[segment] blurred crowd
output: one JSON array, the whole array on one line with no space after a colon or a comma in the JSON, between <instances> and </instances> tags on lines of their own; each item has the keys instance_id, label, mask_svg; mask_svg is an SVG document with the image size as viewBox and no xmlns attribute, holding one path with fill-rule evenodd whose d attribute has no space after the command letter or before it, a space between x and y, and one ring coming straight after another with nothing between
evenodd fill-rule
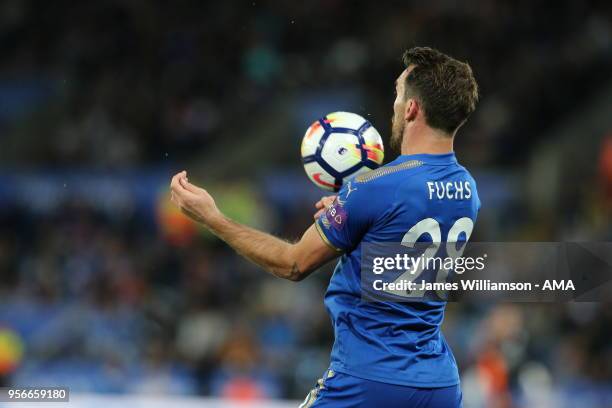
<instances>
[{"instance_id":1,"label":"blurred crowd","mask_svg":"<svg viewBox=\"0 0 612 408\"><path fill-rule=\"evenodd\" d=\"M2 211L0 234L1 301L0 306L0 371L3 384L69 385L73 391L196 394L244 400L255 398L301 398L326 368L333 333L322 300L331 271L329 266L299 284L272 278L232 253L228 248L161 203L155 227L136 215L131 221L76 202L67 202L41 217L15 209ZM527 406L551 396L596 404L612 396L612 351L610 344L612 313L606 303L530 304L485 304L462 302L449 304L444 331L462 370L463 388L470 406L518 406L520 401L527 401ZM272 224L276 232L285 237L295 237L309 221L311 207L302 206L289 215L292 222Z\"/></svg>"},{"instance_id":2,"label":"blurred crowd","mask_svg":"<svg viewBox=\"0 0 612 408\"><path fill-rule=\"evenodd\" d=\"M462 136L472 162L490 164L519 163L535 140L572 105L578 105L603 83L611 71L612 11L609 2L566 0L551 5L526 1L477 1L466 4L445 1L421 2L352 2L339 0L290 3L281 1L221 2L186 1L177 4L160 1L140 2L104 1L75 3L7 0L0 3L0 74L0 101L9 106L0 116L3 138L2 161L22 165L82 165L115 168L160 162L169 151L174 159L203 158L227 137L237 141L253 136L244 125L276 101L317 91L320 99L336 88L349 88L364 94L361 108L371 115L382 134L387 134L395 80L401 69L400 56L407 46L428 44L472 64L481 88L482 104Z\"/></svg>"},{"instance_id":3,"label":"blurred crowd","mask_svg":"<svg viewBox=\"0 0 612 408\"><path fill-rule=\"evenodd\" d=\"M326 368L333 334L322 301L331 267L296 285L269 277L169 208L164 190L172 172L197 163L201 175L216 172L212 165L247 151L228 177L214 174L225 206L237 218L293 240L311 222L312 204L318 193L301 172L297 154L300 134L333 97L372 121L382 134L388 135L395 77L400 73L400 53L410 45L431 45L471 63L481 87L482 101L476 113L459 135L457 147L461 161L474 170L483 199L483 214L474 234L480 240L559 240L578 236L586 241L612 238L612 141L603 137L589 166L591 193L575 189L557 213L541 216L524 200L520 177L538 142L555 144L554 129L612 81L612 7L605 1L561 1L554 4L524 1L426 2L273 1L97 2L43 2L8 0L0 2L0 272L0 377L3 384L69 385L74 391L201 394L237 398L301 398ZM458 303L449 305L445 332L463 371L464 393L472 405L508 407L548 397L546 391L593 402L612 397L611 309L602 303L477 305ZM116 177L156 170L157 188L138 186L138 180L115 192ZM83 181L76 191L63 179L92 173L109 188L100 192L98 182ZM148 204L137 203L130 193L146 188ZM273 145L257 142L276 132L282 135ZM302 113L294 117L277 109L280 104Z\"/></svg>"}]
</instances>

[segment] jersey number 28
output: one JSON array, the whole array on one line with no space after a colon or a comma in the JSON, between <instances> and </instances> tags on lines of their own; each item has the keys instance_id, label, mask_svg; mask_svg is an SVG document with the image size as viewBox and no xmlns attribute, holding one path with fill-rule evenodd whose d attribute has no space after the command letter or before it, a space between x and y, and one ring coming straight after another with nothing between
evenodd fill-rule
<instances>
[{"instance_id":1,"label":"jersey number 28","mask_svg":"<svg viewBox=\"0 0 612 408\"><path fill-rule=\"evenodd\" d=\"M433 258L437 255L441 245L445 244L447 257L456 258L460 257L465 249L465 245L469 239L473 230L474 224L471 218L463 217L457 220L450 229L445 240L442 239L442 234L440 224L433 218L426 218L420 221L407 231L403 237L401 244L409 248L413 248L418 241L423 235L427 234L431 237L432 243L428 246L423 255L425 260ZM403 280L410 281L416 281L423 271L425 266L424 263L420 263L416 270L409 270L400 275L395 282ZM412 298L423 297L425 291L421 290L416 290L409 292L397 290L390 290L386 292L399 296ZM448 274L451 271L443 267L436 272L436 282L442 282L446 281ZM465 241L457 249L457 243L462 233L465 234ZM439 296L444 297L443 293L439 292Z\"/></svg>"}]
</instances>

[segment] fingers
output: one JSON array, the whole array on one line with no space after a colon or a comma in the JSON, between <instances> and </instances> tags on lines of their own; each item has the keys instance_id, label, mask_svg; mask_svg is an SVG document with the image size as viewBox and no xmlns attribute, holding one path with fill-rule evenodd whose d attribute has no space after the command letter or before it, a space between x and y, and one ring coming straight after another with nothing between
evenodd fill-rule
<instances>
[{"instance_id":1,"label":"fingers","mask_svg":"<svg viewBox=\"0 0 612 408\"><path fill-rule=\"evenodd\" d=\"M172 179L170 187L172 190L177 191L179 190L179 187L192 193L198 193L202 189L192 184L188 181L187 172L185 171L181 171L175 175Z\"/></svg>"},{"instance_id":2,"label":"fingers","mask_svg":"<svg viewBox=\"0 0 612 408\"><path fill-rule=\"evenodd\" d=\"M182 206L186 203L193 200L195 197L194 193L186 188L185 185L187 176L185 171L176 174L172 179L170 186L171 191L173 195L173 201L180 206Z\"/></svg>"},{"instance_id":3,"label":"fingers","mask_svg":"<svg viewBox=\"0 0 612 408\"><path fill-rule=\"evenodd\" d=\"M322 214L324 214L328 207L332 205L334 202L337 196L335 195L331 195L329 196L325 196L320 199L315 205L318 211L313 216L315 220L319 218Z\"/></svg>"},{"instance_id":4,"label":"fingers","mask_svg":"<svg viewBox=\"0 0 612 408\"><path fill-rule=\"evenodd\" d=\"M198 193L201 189L198 187L190 183L186 177L180 179L181 186L185 189L193 193Z\"/></svg>"},{"instance_id":5,"label":"fingers","mask_svg":"<svg viewBox=\"0 0 612 408\"><path fill-rule=\"evenodd\" d=\"M329 196L325 196L320 199L315 205L316 208L319 209L325 208L333 204L334 200L336 199L336 195L331 195Z\"/></svg>"},{"instance_id":6,"label":"fingers","mask_svg":"<svg viewBox=\"0 0 612 408\"><path fill-rule=\"evenodd\" d=\"M186 171L182 171L173 176L170 184L170 188L173 190L179 189L177 188L181 186L180 183L180 179L185 178L186 178Z\"/></svg>"}]
</instances>

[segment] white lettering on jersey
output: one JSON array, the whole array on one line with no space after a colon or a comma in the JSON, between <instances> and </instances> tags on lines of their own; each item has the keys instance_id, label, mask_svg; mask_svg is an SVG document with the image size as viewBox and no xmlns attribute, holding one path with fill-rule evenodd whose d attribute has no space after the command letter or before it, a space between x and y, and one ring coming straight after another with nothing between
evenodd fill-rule
<instances>
[{"instance_id":1,"label":"white lettering on jersey","mask_svg":"<svg viewBox=\"0 0 612 408\"><path fill-rule=\"evenodd\" d=\"M439 200L446 199L459 200L470 199L472 195L472 189L469 181L437 182L439 181L427 181L427 188L430 201L435 198Z\"/></svg>"}]
</instances>

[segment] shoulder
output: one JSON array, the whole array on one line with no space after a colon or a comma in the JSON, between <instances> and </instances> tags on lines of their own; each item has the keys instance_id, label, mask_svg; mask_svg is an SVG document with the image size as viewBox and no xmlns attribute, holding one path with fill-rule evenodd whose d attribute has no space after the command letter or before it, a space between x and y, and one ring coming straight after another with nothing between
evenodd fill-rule
<instances>
[{"instance_id":1,"label":"shoulder","mask_svg":"<svg viewBox=\"0 0 612 408\"><path fill-rule=\"evenodd\" d=\"M399 191L414 190L414 188L422 183L419 182L423 177L426 172L426 167L424 162L419 160L409 160L400 162L392 162L382 167L360 175L354 178L352 182L352 189L357 188L361 190L361 195L368 198L374 203L379 203L383 206L387 206L392 202Z\"/></svg>"},{"instance_id":2,"label":"shoulder","mask_svg":"<svg viewBox=\"0 0 612 408\"><path fill-rule=\"evenodd\" d=\"M464 175L463 176L467 183L466 186L469 191L470 196L471 194L470 200L471 199L473 204L477 212L481 206L480 196L479 198L477 182L474 177L470 171L465 167L458 163L458 166L462 171Z\"/></svg>"},{"instance_id":3,"label":"shoulder","mask_svg":"<svg viewBox=\"0 0 612 408\"><path fill-rule=\"evenodd\" d=\"M396 201L396 197L398 190L404 190L406 185L415 185L414 181L419 178L413 171L422 166L423 162L416 160L410 160L399 163L392 163L374 170L356 176L342 187L338 194L338 203L354 212L356 211L371 218L375 218L386 212Z\"/></svg>"},{"instance_id":4,"label":"shoulder","mask_svg":"<svg viewBox=\"0 0 612 408\"><path fill-rule=\"evenodd\" d=\"M375 170L359 175L354 180L355 182L361 184L382 184L391 178L407 171L423 166L424 162L417 160L410 160L397 163L392 162Z\"/></svg>"},{"instance_id":5,"label":"shoulder","mask_svg":"<svg viewBox=\"0 0 612 408\"><path fill-rule=\"evenodd\" d=\"M470 184L476 194L476 192L477 184L475 179L471 172L465 167L461 164L457 164L457 165L461 170L464 174L464 178L470 182Z\"/></svg>"}]
</instances>

